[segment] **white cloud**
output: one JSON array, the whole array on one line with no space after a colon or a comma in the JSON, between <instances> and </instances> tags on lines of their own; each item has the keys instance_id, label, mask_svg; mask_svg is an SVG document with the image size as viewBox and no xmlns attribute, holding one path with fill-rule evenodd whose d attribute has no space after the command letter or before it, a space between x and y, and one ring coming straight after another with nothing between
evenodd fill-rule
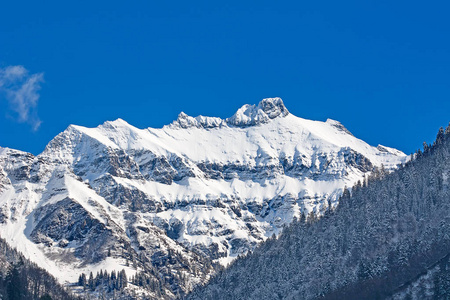
<instances>
[{"instance_id":1,"label":"white cloud","mask_svg":"<svg viewBox=\"0 0 450 300\"><path fill-rule=\"evenodd\" d=\"M20 66L9 66L5 68L0 68L0 91L9 103L11 108L17 115L17 121L23 123L27 123L31 125L33 130L37 130L42 123L37 114L36 109L40 95L38 93L41 88L41 84L44 80L44 76L43 73L29 74L28 70L19 65Z\"/></svg>"}]
</instances>

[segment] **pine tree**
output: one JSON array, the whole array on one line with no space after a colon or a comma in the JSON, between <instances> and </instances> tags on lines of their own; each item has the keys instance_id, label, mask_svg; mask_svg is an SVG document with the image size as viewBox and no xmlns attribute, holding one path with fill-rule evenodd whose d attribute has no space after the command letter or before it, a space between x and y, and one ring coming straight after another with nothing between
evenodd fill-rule
<instances>
[{"instance_id":1,"label":"pine tree","mask_svg":"<svg viewBox=\"0 0 450 300\"><path fill-rule=\"evenodd\" d=\"M449 126L447 126L445 131L445 135L450 135L450 121L448 125Z\"/></svg>"},{"instance_id":2,"label":"pine tree","mask_svg":"<svg viewBox=\"0 0 450 300\"><path fill-rule=\"evenodd\" d=\"M26 284L22 279L19 273L18 265L14 265L9 268L6 278L7 287L6 285L8 298L10 300L17 300L26 299L27 297Z\"/></svg>"},{"instance_id":3,"label":"pine tree","mask_svg":"<svg viewBox=\"0 0 450 300\"><path fill-rule=\"evenodd\" d=\"M438 131L437 138L436 136L435 144L442 144L444 142L445 136L444 130L443 127L440 127Z\"/></svg>"},{"instance_id":4,"label":"pine tree","mask_svg":"<svg viewBox=\"0 0 450 300\"><path fill-rule=\"evenodd\" d=\"M88 281L88 285L92 292L93 291L95 290L95 284L93 274L94 273L90 272Z\"/></svg>"},{"instance_id":5,"label":"pine tree","mask_svg":"<svg viewBox=\"0 0 450 300\"><path fill-rule=\"evenodd\" d=\"M128 283L128 282L125 270L123 268L121 272L120 271L121 279L121 286L122 288L126 288Z\"/></svg>"},{"instance_id":6,"label":"pine tree","mask_svg":"<svg viewBox=\"0 0 450 300\"><path fill-rule=\"evenodd\" d=\"M79 277L78 281L78 285L84 287L85 287L87 283L86 276L83 272Z\"/></svg>"}]
</instances>

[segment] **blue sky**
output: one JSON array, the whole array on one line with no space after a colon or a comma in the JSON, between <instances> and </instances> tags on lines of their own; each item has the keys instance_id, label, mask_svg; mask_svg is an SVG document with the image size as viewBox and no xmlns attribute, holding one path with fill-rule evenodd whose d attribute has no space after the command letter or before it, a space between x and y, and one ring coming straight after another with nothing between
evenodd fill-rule
<instances>
[{"instance_id":1,"label":"blue sky","mask_svg":"<svg viewBox=\"0 0 450 300\"><path fill-rule=\"evenodd\" d=\"M0 10L0 145L39 154L53 137L71 124L94 127L106 121L121 118L138 127L160 127L171 122L181 110L190 115L229 117L243 104L254 104L266 97L282 97L288 109L299 117L318 120L337 119L358 137L374 145L380 144L395 147L409 153L420 147L423 141L432 142L440 126L446 126L450 120L450 23L448 17L450 6L447 1L247 1L129 1L73 1L6 1ZM10 69L21 65L23 69Z\"/></svg>"}]
</instances>

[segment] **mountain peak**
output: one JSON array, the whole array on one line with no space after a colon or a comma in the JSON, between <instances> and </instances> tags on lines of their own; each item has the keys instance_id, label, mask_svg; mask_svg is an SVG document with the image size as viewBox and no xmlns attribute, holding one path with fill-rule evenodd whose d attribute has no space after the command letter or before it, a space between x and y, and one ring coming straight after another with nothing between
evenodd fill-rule
<instances>
[{"instance_id":1,"label":"mountain peak","mask_svg":"<svg viewBox=\"0 0 450 300\"><path fill-rule=\"evenodd\" d=\"M281 98L277 97L273 98L266 98L260 101L258 105L258 107L262 109L269 117L271 119L275 118L279 116L286 117L289 113L289 112L285 106Z\"/></svg>"},{"instance_id":2,"label":"mountain peak","mask_svg":"<svg viewBox=\"0 0 450 300\"><path fill-rule=\"evenodd\" d=\"M289 112L286 108L281 98L275 97L277 98L266 98L260 101L258 105L249 105L247 104L243 106L231 117L226 120L227 124L232 126L243 127L253 126L262 124L267 123L272 119L279 117L283 117L288 116Z\"/></svg>"},{"instance_id":3,"label":"mountain peak","mask_svg":"<svg viewBox=\"0 0 450 300\"><path fill-rule=\"evenodd\" d=\"M177 128L189 128L193 127L200 128L214 128L222 126L226 126L247 127L267 123L272 119L279 117L286 117L289 113L281 98L275 97L277 98L266 98L262 100L256 105L244 105L240 108L237 111L233 116L224 120L220 118L203 116L192 117L181 111L177 119L168 127Z\"/></svg>"}]
</instances>

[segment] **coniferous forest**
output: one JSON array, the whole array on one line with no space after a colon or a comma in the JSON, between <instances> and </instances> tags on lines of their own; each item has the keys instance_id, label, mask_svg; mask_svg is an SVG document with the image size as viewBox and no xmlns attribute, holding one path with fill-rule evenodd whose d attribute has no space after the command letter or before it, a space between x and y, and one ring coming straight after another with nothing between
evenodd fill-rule
<instances>
[{"instance_id":1,"label":"coniferous forest","mask_svg":"<svg viewBox=\"0 0 450 300\"><path fill-rule=\"evenodd\" d=\"M368 178L343 193L336 209L327 212L318 220L314 215L303 216L286 228L278 238L273 237L263 243L252 253L240 258L210 281L208 285L196 289L187 299L450 299L450 126L445 130L441 128L434 143L430 145L424 143L424 150L418 150L407 163L394 172L388 173L383 169L377 170Z\"/></svg>"},{"instance_id":2,"label":"coniferous forest","mask_svg":"<svg viewBox=\"0 0 450 300\"><path fill-rule=\"evenodd\" d=\"M56 299L65 300L74 300L79 298L71 294L66 288L59 284L56 278L55 278L45 270L39 267L27 259L20 253L10 247L4 240L0 238L0 299L5 300L19 300L26 299L35 300L33 299L46 300Z\"/></svg>"}]
</instances>

